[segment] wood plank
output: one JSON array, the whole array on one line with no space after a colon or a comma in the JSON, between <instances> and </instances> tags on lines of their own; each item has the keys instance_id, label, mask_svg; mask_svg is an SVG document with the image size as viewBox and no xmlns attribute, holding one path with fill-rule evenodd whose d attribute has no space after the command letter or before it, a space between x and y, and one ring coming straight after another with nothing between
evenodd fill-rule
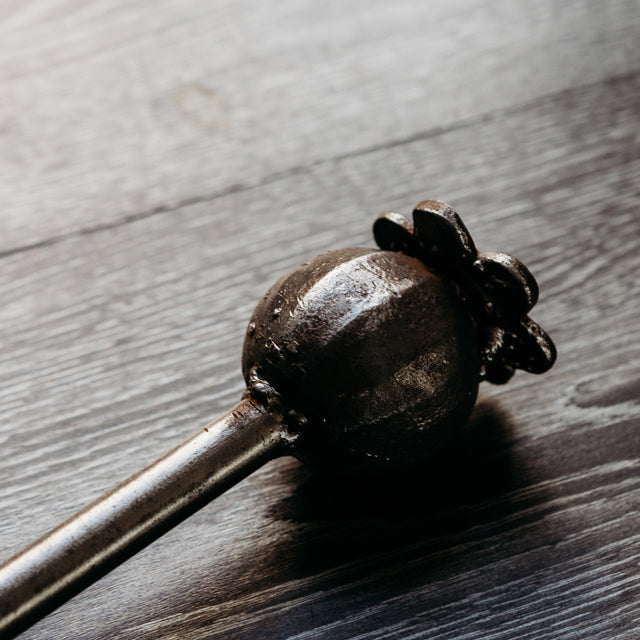
<instances>
[{"instance_id":1,"label":"wood plank","mask_svg":"<svg viewBox=\"0 0 640 640\"><path fill-rule=\"evenodd\" d=\"M101 231L63 238L45 247L4 256L0 273L0 514L0 550L7 556L234 402L242 388L238 364L242 335L251 310L266 288L287 269L320 251L351 244L371 244L369 225L375 213L391 208L406 211L422 197L441 197L457 205L480 248L509 250L525 260L540 279L542 295L535 315L559 343L560 361L542 379L520 373L508 387L485 388L473 430L443 476L415 478L411 487L337 487L290 460L271 464L25 634L25 638L376 638L629 638L640 623L639 537L638 312L640 222L637 215L640 157L637 134L640 75L631 75L573 90L457 128L400 144L327 161L258 186Z\"/></svg>"},{"instance_id":2,"label":"wood plank","mask_svg":"<svg viewBox=\"0 0 640 640\"><path fill-rule=\"evenodd\" d=\"M131 3L113 0L94 5L68 0L3 3L0 9L0 88L0 251L7 251L85 229L213 198L228 190L249 188L318 162L416 136L565 89L632 72L640 67L640 13L634 0L619 0L605 3L589 0L561 7L549 0L534 3L514 0L417 3L413 0L324 3L199 2Z\"/></svg>"}]
</instances>

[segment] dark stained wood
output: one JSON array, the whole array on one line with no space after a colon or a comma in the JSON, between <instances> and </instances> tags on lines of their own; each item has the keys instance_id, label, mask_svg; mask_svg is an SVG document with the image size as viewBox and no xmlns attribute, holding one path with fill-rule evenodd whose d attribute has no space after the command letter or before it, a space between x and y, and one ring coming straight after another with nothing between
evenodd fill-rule
<instances>
[{"instance_id":1,"label":"dark stained wood","mask_svg":"<svg viewBox=\"0 0 640 640\"><path fill-rule=\"evenodd\" d=\"M356 2L198 2L194 0L151 3L110 0L91 7L76 0L31 0L5 3L0 8L0 84L0 209L3 213L0 252L47 241L56 236L168 210L292 173L314 162L401 140L569 88L589 84L637 70L640 23L636 0L582 0L567 8L552 0L459 1L363 0Z\"/></svg>"},{"instance_id":2,"label":"dark stained wood","mask_svg":"<svg viewBox=\"0 0 640 640\"><path fill-rule=\"evenodd\" d=\"M434 3L372 3L370 12L335 5L303 11L291 2L272 6L178 4L161 12L131 3L87 5L6 4L4 27L22 53L12 64L3 45L2 112L15 123L35 122L30 136L22 124L2 130L5 152L0 227L0 557L5 558L230 406L241 394L240 347L249 314L268 286L288 269L320 252L341 246L373 244L369 230L376 214L390 208L406 213L425 196L446 199L459 210L480 249L510 251L530 266L542 287L534 315L559 345L558 364L542 378L521 373L506 387L485 387L467 437L442 468L385 488L369 483L347 486L319 477L293 460L274 461L23 635L35 639L303 638L628 639L640 635L640 341L640 251L639 34L633 3L577 3L562 10L546 3ZM222 105L232 101L240 125L204 134L143 106L188 83L215 81ZM209 97L185 96L196 119L208 113ZM109 75L117 78L111 103L104 103ZM68 38L66 50L56 48L56 29ZM122 118L123 104L131 105L132 120ZM108 75L87 84L98 68Z\"/></svg>"}]
</instances>

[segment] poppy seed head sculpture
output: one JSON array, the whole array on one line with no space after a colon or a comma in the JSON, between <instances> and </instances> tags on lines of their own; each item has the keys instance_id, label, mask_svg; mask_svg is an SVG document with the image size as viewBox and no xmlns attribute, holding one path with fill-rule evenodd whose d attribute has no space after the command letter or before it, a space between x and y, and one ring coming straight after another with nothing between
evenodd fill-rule
<instances>
[{"instance_id":1,"label":"poppy seed head sculpture","mask_svg":"<svg viewBox=\"0 0 640 640\"><path fill-rule=\"evenodd\" d=\"M384 214L374 224L374 234L380 249L351 248L326 253L302 265L276 283L258 305L248 327L241 361L247 389L241 401L232 409L0 566L0 637L10 639L274 457L292 453L303 460L336 472L375 472L407 468L427 460L453 439L473 408L481 379L504 384L517 368L540 374L552 365L556 354L550 338L526 315L537 300L537 283L523 264L506 254L477 252L464 225L448 204L425 200L413 210L413 224L398 214Z\"/></svg>"},{"instance_id":2,"label":"poppy seed head sculpture","mask_svg":"<svg viewBox=\"0 0 640 640\"><path fill-rule=\"evenodd\" d=\"M481 379L504 384L518 368L540 374L552 366L556 353L550 338L526 315L538 298L536 281L521 261L503 253L478 253L469 234L458 215L445 203L428 199L413 210L413 224L394 212L377 218L373 231L380 250L356 248L331 251L300 266L277 282L258 305L249 324L243 351L243 371L250 393L277 398L288 416L292 432L300 434L294 453L304 461L334 470L355 471L401 468L421 463L454 437L473 409Z\"/></svg>"}]
</instances>

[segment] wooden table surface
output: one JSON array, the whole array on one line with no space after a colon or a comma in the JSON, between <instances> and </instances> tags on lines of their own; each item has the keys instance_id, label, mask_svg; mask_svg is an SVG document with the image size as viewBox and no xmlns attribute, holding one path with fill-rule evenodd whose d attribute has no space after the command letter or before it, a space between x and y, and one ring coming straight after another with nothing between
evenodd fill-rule
<instances>
[{"instance_id":1,"label":"wooden table surface","mask_svg":"<svg viewBox=\"0 0 640 640\"><path fill-rule=\"evenodd\" d=\"M235 403L243 388L238 357L250 311L273 281L304 260L331 248L372 244L371 223L378 213L392 209L406 214L423 198L440 198L457 207L481 250L504 250L521 258L537 276L542 294L533 315L555 340L560 354L556 366L542 378L520 372L507 387L484 386L468 433L442 472L387 487L331 482L288 458L271 463L25 633L25 639L478 639L640 639L640 8L636 0L556 2L515 0L303 2L218 1L104 2L4 0L0 5L0 552L3 560Z\"/></svg>"}]
</instances>

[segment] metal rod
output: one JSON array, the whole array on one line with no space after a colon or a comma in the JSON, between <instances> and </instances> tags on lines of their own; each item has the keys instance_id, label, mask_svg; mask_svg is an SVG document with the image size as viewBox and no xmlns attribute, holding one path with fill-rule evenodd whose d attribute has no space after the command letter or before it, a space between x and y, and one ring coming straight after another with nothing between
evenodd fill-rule
<instances>
[{"instance_id":1,"label":"metal rod","mask_svg":"<svg viewBox=\"0 0 640 640\"><path fill-rule=\"evenodd\" d=\"M8 640L20 633L66 601L268 461L286 452L282 416L268 411L250 398L245 398L232 409L184 442L41 538L0 567L0 637Z\"/></svg>"}]
</instances>

